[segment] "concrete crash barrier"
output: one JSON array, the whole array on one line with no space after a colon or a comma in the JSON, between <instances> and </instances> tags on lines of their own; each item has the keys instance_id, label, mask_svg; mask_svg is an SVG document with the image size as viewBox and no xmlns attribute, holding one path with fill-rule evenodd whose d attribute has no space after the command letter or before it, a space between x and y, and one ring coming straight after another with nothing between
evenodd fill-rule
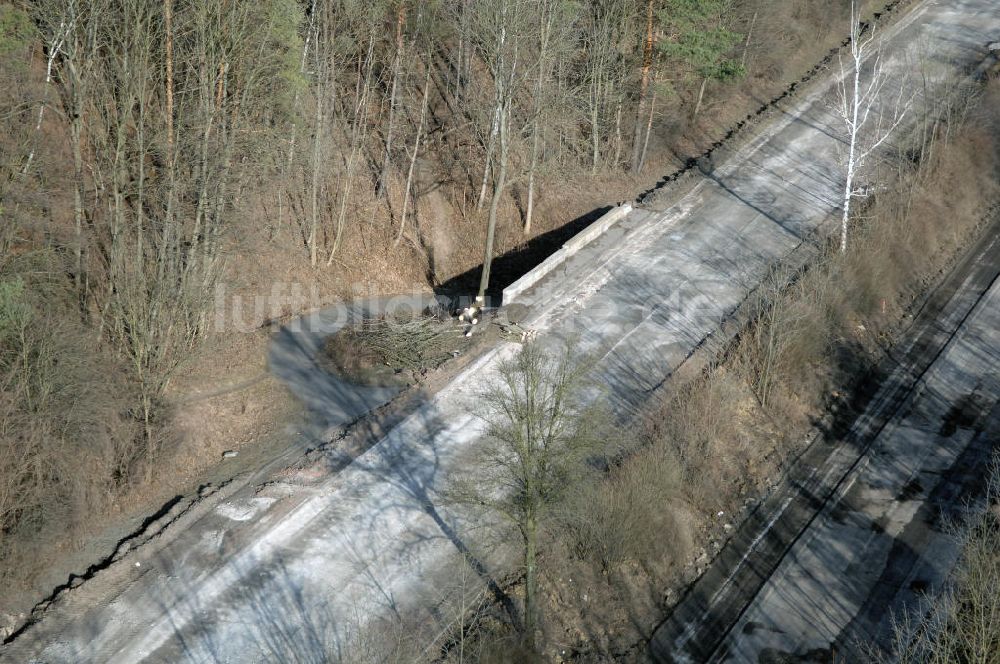
<instances>
[{"instance_id":1,"label":"concrete crash barrier","mask_svg":"<svg viewBox=\"0 0 1000 664\"><path fill-rule=\"evenodd\" d=\"M503 290L502 295L502 304L506 305L511 303L521 294L534 285L566 260L592 241L603 234L613 225L632 211L632 207L629 203L614 208L584 229L569 240L559 249L534 268Z\"/></svg>"}]
</instances>

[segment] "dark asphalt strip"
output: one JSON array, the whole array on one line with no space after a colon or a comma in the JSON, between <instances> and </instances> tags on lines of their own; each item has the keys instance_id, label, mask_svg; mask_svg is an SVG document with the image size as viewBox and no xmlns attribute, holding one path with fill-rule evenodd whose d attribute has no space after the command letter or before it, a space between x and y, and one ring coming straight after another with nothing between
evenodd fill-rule
<instances>
[{"instance_id":1,"label":"dark asphalt strip","mask_svg":"<svg viewBox=\"0 0 1000 664\"><path fill-rule=\"evenodd\" d=\"M669 617L656 629L649 645L649 656L656 662L704 662L719 654L717 650L794 543L802 535L862 459L872 442L905 402L911 390L939 356L1000 274L1000 254L997 250L1000 220L994 222L950 274L924 300L904 338L902 357L887 358L889 377L843 440L815 440L777 490L749 516L710 567L687 592ZM962 296L972 288L978 296L966 307ZM941 318L953 324L940 327Z\"/></svg>"},{"instance_id":2,"label":"dark asphalt strip","mask_svg":"<svg viewBox=\"0 0 1000 664\"><path fill-rule=\"evenodd\" d=\"M988 467L998 444L997 418L1000 414L1000 403L984 425L957 455L953 463L941 473L936 484L929 490L915 517L897 538L887 559L891 561L874 584L871 592L853 619L838 636L833 650L842 661L863 661L866 649L875 646L887 651L892 647L894 637L892 616L886 615L888 605L919 607L924 590L928 589L928 581L922 572L928 563L917 551L927 549L923 545L940 534L962 523L969 509L981 502L987 490L990 475L982 470ZM928 481L930 473L920 473L918 478Z\"/></svg>"}]
</instances>

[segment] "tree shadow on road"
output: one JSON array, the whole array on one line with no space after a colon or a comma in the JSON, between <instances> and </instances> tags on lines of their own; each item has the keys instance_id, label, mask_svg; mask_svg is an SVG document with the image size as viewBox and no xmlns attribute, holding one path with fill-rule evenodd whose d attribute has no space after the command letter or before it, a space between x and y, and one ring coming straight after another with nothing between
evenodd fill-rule
<instances>
[{"instance_id":1,"label":"tree shadow on road","mask_svg":"<svg viewBox=\"0 0 1000 664\"><path fill-rule=\"evenodd\" d=\"M401 519L409 522L413 512L425 515L436 528L430 531L409 531L407 540L399 543L399 554L405 557L416 555L422 546L443 538L454 548L486 585L494 599L503 609L513 624L518 624L520 618L516 605L494 576L488 565L473 549L459 531L468 529L467 516L443 508L453 508L445 496L450 480L446 473L461 474L461 469L454 467L461 442L477 436L480 420L467 412L459 422L446 422L431 400L409 416L401 426L396 428L369 453L353 462L368 475L373 482L394 488L391 500L368 518L368 528L379 528L379 520L384 517Z\"/></svg>"}]
</instances>

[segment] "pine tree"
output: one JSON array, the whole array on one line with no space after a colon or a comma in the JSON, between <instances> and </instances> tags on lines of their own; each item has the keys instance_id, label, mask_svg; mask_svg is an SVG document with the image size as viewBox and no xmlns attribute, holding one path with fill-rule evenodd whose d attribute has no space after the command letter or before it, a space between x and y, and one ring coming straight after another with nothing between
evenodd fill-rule
<instances>
[{"instance_id":1,"label":"pine tree","mask_svg":"<svg viewBox=\"0 0 1000 664\"><path fill-rule=\"evenodd\" d=\"M711 80L722 81L740 77L745 73L743 65L738 60L728 56L740 39L740 35L726 28L724 19L731 4L730 0L668 0L666 7L659 12L659 20L669 38L657 44L660 50L669 60L680 64L687 74L701 79L697 101L692 115L697 115L701 108L707 83Z\"/></svg>"}]
</instances>

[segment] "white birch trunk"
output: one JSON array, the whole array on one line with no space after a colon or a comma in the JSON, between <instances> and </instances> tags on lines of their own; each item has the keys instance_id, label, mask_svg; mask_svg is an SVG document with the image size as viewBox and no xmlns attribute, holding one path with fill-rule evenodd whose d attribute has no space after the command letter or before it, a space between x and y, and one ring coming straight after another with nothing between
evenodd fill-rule
<instances>
[{"instance_id":1,"label":"white birch trunk","mask_svg":"<svg viewBox=\"0 0 1000 664\"><path fill-rule=\"evenodd\" d=\"M906 98L906 76L899 81L899 89L893 100L885 94L890 75L884 68L881 43L873 23L867 36L861 33L857 5L852 1L851 14L852 30L851 34L849 71L840 57L841 75L838 83L840 96L838 110L847 132L848 151L845 167L845 181L842 204L840 252L846 252L852 199L862 193L856 183L865 171L869 157L878 151L905 119L914 98L912 91ZM863 68L867 60L871 60L871 70L866 79Z\"/></svg>"}]
</instances>

